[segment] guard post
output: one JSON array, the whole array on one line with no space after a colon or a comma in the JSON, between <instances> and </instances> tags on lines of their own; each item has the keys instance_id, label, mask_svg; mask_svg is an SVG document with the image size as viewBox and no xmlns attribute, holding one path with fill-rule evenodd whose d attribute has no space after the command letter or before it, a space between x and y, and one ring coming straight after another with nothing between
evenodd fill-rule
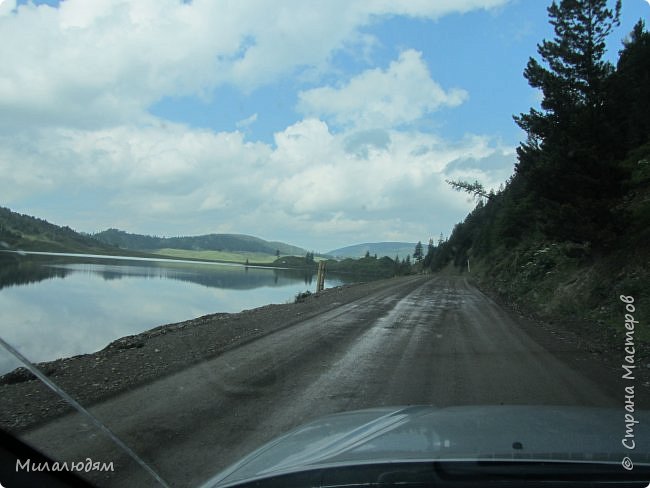
<instances>
[{"instance_id":1,"label":"guard post","mask_svg":"<svg viewBox=\"0 0 650 488\"><path fill-rule=\"evenodd\" d=\"M324 289L325 271L325 261L320 261L319 264L318 268L317 281L317 287L316 292L320 292Z\"/></svg>"}]
</instances>

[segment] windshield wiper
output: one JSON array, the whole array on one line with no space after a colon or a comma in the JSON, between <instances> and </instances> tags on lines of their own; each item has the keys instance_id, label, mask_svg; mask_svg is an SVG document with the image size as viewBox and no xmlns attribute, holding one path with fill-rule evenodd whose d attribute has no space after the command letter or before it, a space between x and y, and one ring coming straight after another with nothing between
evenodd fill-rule
<instances>
[{"instance_id":1,"label":"windshield wiper","mask_svg":"<svg viewBox=\"0 0 650 488\"><path fill-rule=\"evenodd\" d=\"M94 415L73 398L64 390L42 372L15 348L0 336L0 345L21 363L24 367L76 410L90 420L92 424L105 434L123 451L155 479L163 488L169 488L168 483L164 481L162 477L102 422Z\"/></svg>"}]
</instances>

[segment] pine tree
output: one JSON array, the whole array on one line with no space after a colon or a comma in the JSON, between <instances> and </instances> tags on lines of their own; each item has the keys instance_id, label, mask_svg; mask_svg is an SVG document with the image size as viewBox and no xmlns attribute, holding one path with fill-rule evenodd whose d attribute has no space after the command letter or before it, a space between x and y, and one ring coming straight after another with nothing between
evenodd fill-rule
<instances>
[{"instance_id":1,"label":"pine tree","mask_svg":"<svg viewBox=\"0 0 650 488\"><path fill-rule=\"evenodd\" d=\"M611 64L602 60L605 53L605 41L612 29L619 21L621 2L617 1L614 10L607 9L607 0L562 0L559 5L554 1L548 9L550 20L555 32L555 37L552 41L544 40L538 47L538 53L550 68L546 68L533 58L529 59L524 75L532 87L540 89L543 93L542 112L532 108L529 113L514 118L535 142L540 143L556 141L562 131L573 132L576 115L582 115L586 111L590 117L595 117L602 107L605 94L605 81L613 70Z\"/></svg>"},{"instance_id":2,"label":"pine tree","mask_svg":"<svg viewBox=\"0 0 650 488\"><path fill-rule=\"evenodd\" d=\"M518 149L517 177L523 178L539 213L538 218L546 221L544 230L549 237L556 239L598 240L611 222L608 199L619 195L623 176L607 155L607 144L612 135L606 120L605 102L607 93L607 82L613 71L611 64L603 60L606 38L619 21L621 2L617 0L613 9L607 8L607 0L561 0L559 5L555 0L547 10L556 35L552 41L544 40L537 48L545 66L533 58L529 59L524 75L532 87L542 90L541 110L532 107L528 114L520 114L515 120L527 133L527 139Z\"/></svg>"},{"instance_id":3,"label":"pine tree","mask_svg":"<svg viewBox=\"0 0 650 488\"><path fill-rule=\"evenodd\" d=\"M435 251L435 247L433 242L433 238L430 238L428 244L427 248L427 252L425 256L423 264L424 268L429 268L431 265L434 255Z\"/></svg>"},{"instance_id":4,"label":"pine tree","mask_svg":"<svg viewBox=\"0 0 650 488\"><path fill-rule=\"evenodd\" d=\"M616 144L617 158L624 159L628 151L650 141L650 33L646 30L644 20L639 20L628 37L623 43L624 47L620 54L616 71L609 86L608 119L617 132L611 143Z\"/></svg>"},{"instance_id":5,"label":"pine tree","mask_svg":"<svg viewBox=\"0 0 650 488\"><path fill-rule=\"evenodd\" d=\"M413 257L418 262L422 261L423 257L424 257L423 252L423 246L420 240L418 242L415 247Z\"/></svg>"}]
</instances>

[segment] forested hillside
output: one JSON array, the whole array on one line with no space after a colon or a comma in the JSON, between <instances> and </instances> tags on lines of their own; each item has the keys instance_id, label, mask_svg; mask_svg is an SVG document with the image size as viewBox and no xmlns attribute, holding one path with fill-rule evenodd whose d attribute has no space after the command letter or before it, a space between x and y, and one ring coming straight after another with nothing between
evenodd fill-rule
<instances>
[{"instance_id":1,"label":"forested hillside","mask_svg":"<svg viewBox=\"0 0 650 488\"><path fill-rule=\"evenodd\" d=\"M255 237L243 235L215 234L200 236L164 238L132 234L112 229L92 235L78 233L67 226L61 227L39 218L14 212L7 208L0 207L0 249L36 251L70 252L116 254L138 254L142 251L146 252L165 249L202 250L218 250L248 253L261 253L275 256L278 252L283 255L305 255L306 251L298 247L279 242L266 241Z\"/></svg>"},{"instance_id":2,"label":"forested hillside","mask_svg":"<svg viewBox=\"0 0 650 488\"><path fill-rule=\"evenodd\" d=\"M197 236L174 237L168 238L134 234L115 229L110 229L93 235L94 238L107 244L125 249L150 251L162 249L204 250L245 252L258 253L292 255L305 255L306 251L301 248L280 242L272 242L251 236L239 234L213 234Z\"/></svg>"},{"instance_id":3,"label":"forested hillside","mask_svg":"<svg viewBox=\"0 0 650 488\"><path fill-rule=\"evenodd\" d=\"M0 207L0 240L3 244L3 248L41 251L94 252L98 251L105 252L111 251L110 247L103 244L89 236L78 233L68 227L62 227L38 218L13 212L7 208Z\"/></svg>"},{"instance_id":4,"label":"forested hillside","mask_svg":"<svg viewBox=\"0 0 650 488\"><path fill-rule=\"evenodd\" d=\"M379 242L375 243L366 243L349 246L329 251L325 254L332 256L343 258L357 258L364 257L367 253L380 257L387 256L392 257L396 255L403 257L413 254L416 244L405 242Z\"/></svg>"},{"instance_id":5,"label":"forested hillside","mask_svg":"<svg viewBox=\"0 0 650 488\"><path fill-rule=\"evenodd\" d=\"M538 44L538 58L530 58L524 72L525 80L544 95L540 106L514 117L515 121L528 135L517 151L518 159L514 174L500 192L487 191L479 182L450 182L456 189L473 194L478 200L477 206L453 231L450 237L431 249L424 264L436 271L452 265L464 272L469 272L481 282L521 308L548 320L560 319L594 325L593 332L611 340L625 332L623 325L624 309L619 299L621 294L634 297L639 325L636 339L650 340L650 293L647 286L650 281L650 56L650 35L641 19L624 42L616 66L604 61L605 40L619 20L620 2L608 9L606 0L554 2L548 10L555 37Z\"/></svg>"}]
</instances>

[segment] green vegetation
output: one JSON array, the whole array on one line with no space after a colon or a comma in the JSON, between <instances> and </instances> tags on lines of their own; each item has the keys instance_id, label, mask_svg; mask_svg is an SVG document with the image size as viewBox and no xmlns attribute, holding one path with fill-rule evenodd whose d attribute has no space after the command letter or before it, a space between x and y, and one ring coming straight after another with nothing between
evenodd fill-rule
<instances>
[{"instance_id":1,"label":"green vegetation","mask_svg":"<svg viewBox=\"0 0 650 488\"><path fill-rule=\"evenodd\" d=\"M3 248L31 251L94 253L116 254L117 250L88 236L76 232L68 227L61 227L38 218L13 212L7 208L0 207L0 242L4 243Z\"/></svg>"},{"instance_id":2,"label":"green vegetation","mask_svg":"<svg viewBox=\"0 0 650 488\"><path fill-rule=\"evenodd\" d=\"M418 242L415 247L413 255L413 258L419 263L422 261L424 256L423 251L423 246L420 240Z\"/></svg>"},{"instance_id":3,"label":"green vegetation","mask_svg":"<svg viewBox=\"0 0 650 488\"><path fill-rule=\"evenodd\" d=\"M294 300L294 303L300 303L312 295L312 293L308 290L306 291L297 293Z\"/></svg>"},{"instance_id":4,"label":"green vegetation","mask_svg":"<svg viewBox=\"0 0 650 488\"><path fill-rule=\"evenodd\" d=\"M358 259L347 258L341 261L329 260L326 261L326 269L328 273L352 276L365 280L386 278L401 275L411 274L412 268L409 255L401 261L397 258L394 260L387 256L379 258L375 256L366 255L368 256Z\"/></svg>"},{"instance_id":5,"label":"green vegetation","mask_svg":"<svg viewBox=\"0 0 650 488\"><path fill-rule=\"evenodd\" d=\"M287 253L292 252L306 257L298 258L303 267L306 259L313 263L317 260L312 253L306 252L300 248L279 242L270 242L246 235L211 235L191 237L162 238L132 234L113 229L90 236L78 233L67 227L61 227L35 217L19 214L8 209L0 207L0 249L96 254L140 256L147 257L162 256L181 259L217 261L269 265L276 261L278 252ZM165 246L179 246L174 248Z\"/></svg>"},{"instance_id":6,"label":"green vegetation","mask_svg":"<svg viewBox=\"0 0 650 488\"><path fill-rule=\"evenodd\" d=\"M544 319L574 324L590 336L603 338L601 342L622 347L624 311L619 295L632 295L635 299L637 326L635 340L650 341L650 249L647 244L650 237L650 68L650 36L641 20L624 43L616 67L604 61L605 39L619 19L620 1L609 9L606 0L562 0L551 5L548 10L555 37L538 45L540 60L530 59L523 74L530 85L543 93L541 107L515 117L515 121L528 135L519 147L515 173L499 192L487 192L479 182L448 182L456 189L470 193L479 199L475 209L455 227L450 237L430 246L423 262L424 267L437 271L453 266L462 273L468 271L487 288L493 289L516 306Z\"/></svg>"},{"instance_id":7,"label":"green vegetation","mask_svg":"<svg viewBox=\"0 0 650 488\"><path fill-rule=\"evenodd\" d=\"M278 242L270 242L246 235L210 235L189 237L162 238L128 233L113 229L90 236L78 233L67 227L61 227L35 217L19 214L0 206L0 243L3 248L30 251L46 251L90 254L133 255L147 257L160 256L178 259L216 261L297 269L310 276L316 272L318 262L325 258L297 247ZM364 280L376 279L412 273L411 259L409 255L402 259L372 256L366 250L366 257L359 259L327 260L327 273ZM291 256L284 253L295 252ZM408 250L414 251L411 245Z\"/></svg>"},{"instance_id":8,"label":"green vegetation","mask_svg":"<svg viewBox=\"0 0 650 488\"><path fill-rule=\"evenodd\" d=\"M182 259L231 262L246 264L268 264L272 263L277 259L275 255L269 254L249 252L221 251L205 251L207 250L196 251L180 249L158 249L151 252L157 255Z\"/></svg>"},{"instance_id":9,"label":"green vegetation","mask_svg":"<svg viewBox=\"0 0 650 488\"><path fill-rule=\"evenodd\" d=\"M275 266L282 267L299 268L303 268L316 269L316 265L312 260L311 263L307 257L293 256L282 256L276 259L271 263Z\"/></svg>"},{"instance_id":10,"label":"green vegetation","mask_svg":"<svg viewBox=\"0 0 650 488\"><path fill-rule=\"evenodd\" d=\"M277 257L282 254L289 255L305 255L306 251L298 247L279 242L270 242L256 237L238 234L212 234L196 236L176 237L169 238L134 234L115 229L108 230L94 234L94 238L104 243L124 249L147 251L156 251L162 249L175 249L191 251L207 251L244 252L273 255Z\"/></svg>"},{"instance_id":11,"label":"green vegetation","mask_svg":"<svg viewBox=\"0 0 650 488\"><path fill-rule=\"evenodd\" d=\"M376 256L370 256L368 252L365 257L357 259L347 258L339 261L331 259L325 260L326 272L328 276L338 276L357 279L363 281L386 278L401 275L411 274L414 270L409 256L401 260L399 258L393 259L387 256L380 258ZM314 259L312 254L308 253L305 257L293 256L284 256L279 258L273 262L273 266L302 269L315 273L317 269L317 263L321 259Z\"/></svg>"},{"instance_id":12,"label":"green vegetation","mask_svg":"<svg viewBox=\"0 0 650 488\"><path fill-rule=\"evenodd\" d=\"M329 256L339 258L360 258L366 255L391 256L397 255L402 256L413 253L415 243L397 242L378 242L376 243L366 243L349 246L333 250L326 253Z\"/></svg>"}]
</instances>

